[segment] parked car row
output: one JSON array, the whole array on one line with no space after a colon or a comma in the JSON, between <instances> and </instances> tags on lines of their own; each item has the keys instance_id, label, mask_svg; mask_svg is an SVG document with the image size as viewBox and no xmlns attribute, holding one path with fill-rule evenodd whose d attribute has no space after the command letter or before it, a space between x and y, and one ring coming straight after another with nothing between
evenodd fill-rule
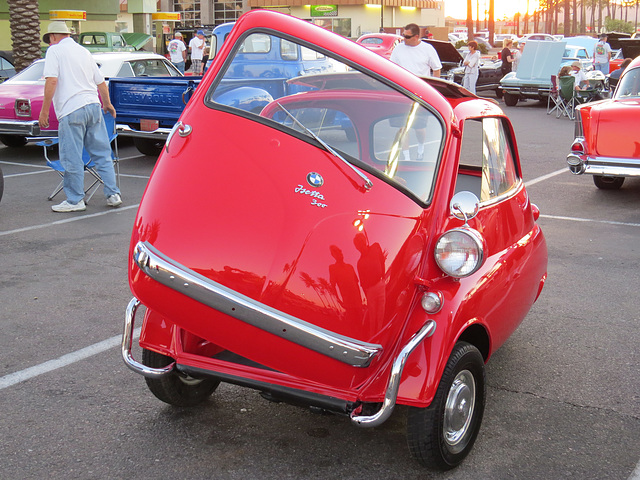
<instances>
[{"instance_id":1,"label":"parked car row","mask_svg":"<svg viewBox=\"0 0 640 480\"><path fill-rule=\"evenodd\" d=\"M57 135L57 120L52 104L50 115L51 122L49 128L45 130L41 130L38 124L38 118L44 95L44 86L45 80L42 74L44 67L44 59L39 59L22 71L0 85L0 104L4 106L0 110L0 141L9 147L19 147L25 145L30 137L44 137ZM100 70L105 77L127 77L156 76L177 77L183 75L166 59L162 55L146 52L107 52L92 54Z\"/></svg>"}]
</instances>

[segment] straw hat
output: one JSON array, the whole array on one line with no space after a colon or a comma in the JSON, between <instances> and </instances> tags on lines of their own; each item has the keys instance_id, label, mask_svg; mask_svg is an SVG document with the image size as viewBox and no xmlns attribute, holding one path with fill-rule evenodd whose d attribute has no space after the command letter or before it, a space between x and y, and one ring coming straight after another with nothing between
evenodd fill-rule
<instances>
[{"instance_id":1,"label":"straw hat","mask_svg":"<svg viewBox=\"0 0 640 480\"><path fill-rule=\"evenodd\" d=\"M54 21L49 24L48 29L48 33L43 35L43 40L46 44L50 43L49 38L50 34L54 33L55 34L65 34L69 35L71 32L64 21Z\"/></svg>"}]
</instances>

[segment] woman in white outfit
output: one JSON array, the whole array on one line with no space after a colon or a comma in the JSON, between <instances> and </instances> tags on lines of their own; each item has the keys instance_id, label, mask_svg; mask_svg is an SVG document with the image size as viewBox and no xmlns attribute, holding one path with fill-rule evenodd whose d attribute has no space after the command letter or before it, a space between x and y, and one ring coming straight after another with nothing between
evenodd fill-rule
<instances>
[{"instance_id":1,"label":"woman in white outfit","mask_svg":"<svg viewBox=\"0 0 640 480\"><path fill-rule=\"evenodd\" d=\"M471 41L467 44L470 50L463 63L464 67L463 87L475 94L476 92L476 84L479 74L480 53L478 49L478 45L476 41Z\"/></svg>"}]
</instances>

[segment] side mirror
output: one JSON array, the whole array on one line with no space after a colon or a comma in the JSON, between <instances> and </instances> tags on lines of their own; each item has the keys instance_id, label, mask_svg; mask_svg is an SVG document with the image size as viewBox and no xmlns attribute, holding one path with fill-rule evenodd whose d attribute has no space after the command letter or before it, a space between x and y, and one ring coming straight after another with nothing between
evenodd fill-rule
<instances>
[{"instance_id":1,"label":"side mirror","mask_svg":"<svg viewBox=\"0 0 640 480\"><path fill-rule=\"evenodd\" d=\"M479 200L476 195L468 191L462 191L455 194L450 201L450 211L453 216L459 219L464 220L465 224L477 215L479 208Z\"/></svg>"}]
</instances>

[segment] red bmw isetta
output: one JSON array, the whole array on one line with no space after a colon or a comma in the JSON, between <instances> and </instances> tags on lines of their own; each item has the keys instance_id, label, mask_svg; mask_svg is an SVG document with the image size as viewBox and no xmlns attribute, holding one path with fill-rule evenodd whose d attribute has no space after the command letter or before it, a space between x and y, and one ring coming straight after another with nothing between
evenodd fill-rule
<instances>
[{"instance_id":1,"label":"red bmw isetta","mask_svg":"<svg viewBox=\"0 0 640 480\"><path fill-rule=\"evenodd\" d=\"M125 364L144 376L153 395L172 405L187 406L203 402L223 381L259 390L269 399L307 405L348 416L354 424L368 428L382 424L398 404L408 406L408 441L411 453L424 465L445 470L459 464L470 451L479 431L485 405L485 363L519 325L540 293L546 277L547 248L536 220L540 211L531 204L523 184L513 128L496 104L440 79L422 79L346 39L298 19L270 11L252 11L238 21L166 143L141 202L132 235L128 281L134 296L127 309L122 347ZM256 77L246 65L275 46L311 59L325 58L324 69L302 69L296 78ZM143 358L135 360L131 347L138 306L146 306L140 338Z\"/></svg>"}]
</instances>

